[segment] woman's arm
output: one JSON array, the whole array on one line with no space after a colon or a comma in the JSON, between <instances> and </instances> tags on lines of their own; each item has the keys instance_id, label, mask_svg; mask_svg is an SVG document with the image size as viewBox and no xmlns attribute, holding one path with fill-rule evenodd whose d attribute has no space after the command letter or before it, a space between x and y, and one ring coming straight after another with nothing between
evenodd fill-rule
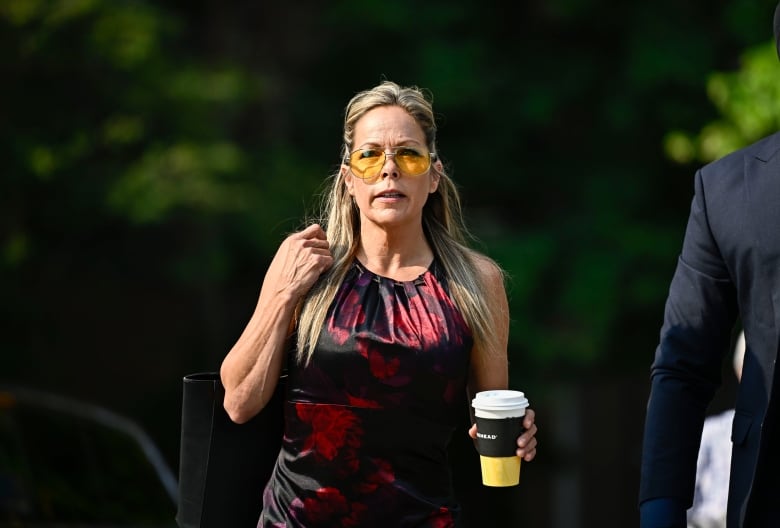
<instances>
[{"instance_id":1,"label":"woman's arm","mask_svg":"<svg viewBox=\"0 0 780 528\"><path fill-rule=\"evenodd\" d=\"M473 397L476 392L493 389L506 389L508 385L508 365L507 352L509 329L509 310L503 275L501 271L493 261L483 256L477 256L476 260L480 281L484 288L485 303L489 310L489 326L495 333L495 339L480 346L475 346L471 352L471 367L469 375L469 397Z\"/></svg>"},{"instance_id":2,"label":"woman's arm","mask_svg":"<svg viewBox=\"0 0 780 528\"><path fill-rule=\"evenodd\" d=\"M246 422L258 413L271 398L280 374L286 344L291 334L296 307L323 271L333 265L325 232L316 224L289 236L281 245L270 265L265 277L254 313L238 340L224 359L219 372L225 389L224 407L233 421L239 423Z\"/></svg>"},{"instance_id":3,"label":"woman's arm","mask_svg":"<svg viewBox=\"0 0 780 528\"><path fill-rule=\"evenodd\" d=\"M471 400L477 392L494 389L508 389L508 362L507 353L509 329L509 310L503 274L496 264L490 259L480 256L477 260L481 281L485 288L486 304L490 309L491 327L496 333L496 338L492 343L472 348L468 391L469 407L472 413ZM535 457L537 441L535 437L537 430L535 423L535 411L527 408L523 424L526 430L517 440L517 455L530 462ZM476 439L476 425L472 425L469 431L471 437ZM492 345L493 349L486 349Z\"/></svg>"}]
</instances>

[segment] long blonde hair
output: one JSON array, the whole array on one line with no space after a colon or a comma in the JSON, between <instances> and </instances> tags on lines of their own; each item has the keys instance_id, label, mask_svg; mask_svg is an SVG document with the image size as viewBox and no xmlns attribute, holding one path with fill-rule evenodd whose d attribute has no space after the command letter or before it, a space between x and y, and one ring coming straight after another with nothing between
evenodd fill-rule
<instances>
[{"instance_id":1,"label":"long blonde hair","mask_svg":"<svg viewBox=\"0 0 780 528\"><path fill-rule=\"evenodd\" d=\"M463 222L460 199L456 186L443 168L439 169L433 164L430 170L436 171L440 178L437 190L429 195L422 214L423 231L439 264L443 267L451 294L473 335L475 346L488 350L496 350L500 345L490 325L494 308L485 300L483 293L488 290L481 280L476 259L478 254L467 246L468 232ZM323 195L318 221L326 232L334 262L331 268L321 276L304 299L300 307L297 328L297 358L305 364L311 359L329 308L355 256L359 243L360 223L359 212L346 188L342 171L338 170L330 178L329 190ZM403 87L386 80L374 88L356 94L346 106L344 125L342 161L352 152L355 123L368 111L381 106L398 106L410 114L422 128L429 151L435 154L436 125L432 105L425 93L417 87Z\"/></svg>"}]
</instances>

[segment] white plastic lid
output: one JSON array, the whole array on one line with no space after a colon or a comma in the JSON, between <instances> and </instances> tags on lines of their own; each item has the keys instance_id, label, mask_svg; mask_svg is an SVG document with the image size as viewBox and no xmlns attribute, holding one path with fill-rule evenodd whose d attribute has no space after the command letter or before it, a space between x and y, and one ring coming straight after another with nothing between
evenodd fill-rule
<instances>
[{"instance_id":1,"label":"white plastic lid","mask_svg":"<svg viewBox=\"0 0 780 528\"><path fill-rule=\"evenodd\" d=\"M524 409L528 407L529 403L523 392L512 390L490 390L477 393L472 401L472 406L483 410L494 411L502 411L520 409Z\"/></svg>"}]
</instances>

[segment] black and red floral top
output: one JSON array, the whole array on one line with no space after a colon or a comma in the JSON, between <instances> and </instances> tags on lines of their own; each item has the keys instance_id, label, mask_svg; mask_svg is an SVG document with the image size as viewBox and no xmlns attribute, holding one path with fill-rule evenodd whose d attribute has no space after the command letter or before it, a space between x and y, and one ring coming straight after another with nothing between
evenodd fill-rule
<instances>
[{"instance_id":1,"label":"black and red floral top","mask_svg":"<svg viewBox=\"0 0 780 528\"><path fill-rule=\"evenodd\" d=\"M458 508L453 499L447 448L452 432L461 422L465 410L467 373L473 337L449 295L445 279L435 263L416 280L399 282L372 273L356 261L347 275L331 307L311 362L303 368L290 358L287 401L285 405L285 435L274 472L264 492L264 509L257 527L454 527Z\"/></svg>"}]
</instances>

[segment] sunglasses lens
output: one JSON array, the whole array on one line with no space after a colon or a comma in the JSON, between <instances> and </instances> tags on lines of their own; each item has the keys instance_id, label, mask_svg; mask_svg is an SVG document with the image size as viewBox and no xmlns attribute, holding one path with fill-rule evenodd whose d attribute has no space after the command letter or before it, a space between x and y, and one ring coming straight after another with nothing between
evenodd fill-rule
<instances>
[{"instance_id":1,"label":"sunglasses lens","mask_svg":"<svg viewBox=\"0 0 780 528\"><path fill-rule=\"evenodd\" d=\"M395 158L396 162L403 173L410 176L416 176L421 174L428 170L430 166L430 156L425 152L412 148L404 147L398 149L395 154Z\"/></svg>"},{"instance_id":2,"label":"sunglasses lens","mask_svg":"<svg viewBox=\"0 0 780 528\"><path fill-rule=\"evenodd\" d=\"M372 178L376 176L381 168L385 160L385 156L383 151L379 149L362 149L352 153L350 157L350 166L352 170L358 177L366 179Z\"/></svg>"},{"instance_id":3,"label":"sunglasses lens","mask_svg":"<svg viewBox=\"0 0 780 528\"><path fill-rule=\"evenodd\" d=\"M353 152L350 156L349 163L353 173L361 179L373 179L378 175L386 161L385 151L378 149L362 149ZM424 173L430 168L431 158L427 151L410 147L399 147L393 155L395 162L403 174L410 176L417 176Z\"/></svg>"}]
</instances>

